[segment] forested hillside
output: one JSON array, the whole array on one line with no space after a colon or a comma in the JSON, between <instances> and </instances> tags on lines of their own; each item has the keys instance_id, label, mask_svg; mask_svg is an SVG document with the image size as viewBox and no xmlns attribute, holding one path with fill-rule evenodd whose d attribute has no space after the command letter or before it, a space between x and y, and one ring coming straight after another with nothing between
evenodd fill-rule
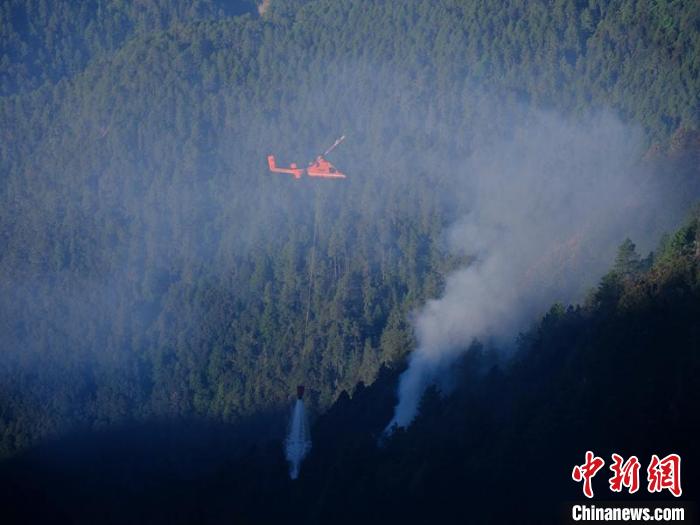
<instances>
[{"instance_id":1,"label":"forested hillside","mask_svg":"<svg viewBox=\"0 0 700 525\"><path fill-rule=\"evenodd\" d=\"M9 0L2 3L0 22L2 26L2 53L0 94L5 95L24 92L37 88L46 83L52 84L63 78L69 78L79 73L92 60L102 55L108 55L116 51L131 37L137 33L166 30L174 24L191 22L195 20L211 20L229 16L256 12L253 0L239 0L228 2L205 0L190 2L169 2L159 1L134 3L114 1L107 2L93 1L80 2L33 0Z\"/></svg>"},{"instance_id":2,"label":"forested hillside","mask_svg":"<svg viewBox=\"0 0 700 525\"><path fill-rule=\"evenodd\" d=\"M307 1L272 0L262 17L249 2L115 2L3 2L1 11L0 92L0 455L5 457L76 428L102 429L129 422L187 418L229 423L269 415L273 435L285 424L278 415L299 382L309 386L312 407L320 411L359 382L373 383L382 364L400 368L413 343L409 312L441 292L446 274L466 261L445 249L444 230L462 214L466 197L454 188L466 158L531 117L524 107L555 111L565 119L609 111L644 136L636 165L641 180L670 181L680 194L666 213L645 218L661 230L681 215L697 189L700 70L700 5L691 1L510 2L317 0ZM350 175L344 182L294 181L266 172L265 156L273 151L283 163L309 161L343 132L349 137L332 159Z\"/></svg>"},{"instance_id":3,"label":"forested hillside","mask_svg":"<svg viewBox=\"0 0 700 525\"><path fill-rule=\"evenodd\" d=\"M432 388L423 398L421 412L412 426L387 439L380 439L394 401L396 373L384 368L373 386L357 385L350 398L346 392L313 426L314 448L299 480L290 482L277 439L260 438L255 446L239 449L235 444L236 429L190 421L185 425L147 425L119 427L111 432L76 433L6 462L0 472L0 501L8 516L38 522L93 523L95 519L118 523L329 523L387 522L391 523L464 522L466 517L478 523L563 523L571 510L564 502L581 501L581 487L569 479L571 469L589 448L605 459L613 452L645 458L670 449L683 457L683 498L673 504L692 502L699 486L698 462L700 343L697 319L700 314L700 218L696 211L681 229L663 239L654 257L640 257L631 241L623 242L613 265L582 306L556 305L520 338L514 359L505 360L477 344L458 362L458 387L445 397ZM617 495L606 492L608 478L601 472L593 481L597 506L609 498L638 501L653 498L668 505L669 495Z\"/></svg>"}]
</instances>

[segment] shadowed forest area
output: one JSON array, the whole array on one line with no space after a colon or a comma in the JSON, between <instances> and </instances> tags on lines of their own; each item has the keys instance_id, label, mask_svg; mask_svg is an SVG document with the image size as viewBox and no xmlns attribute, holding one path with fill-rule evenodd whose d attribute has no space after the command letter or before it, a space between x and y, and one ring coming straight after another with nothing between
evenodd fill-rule
<instances>
[{"instance_id":1,"label":"shadowed forest area","mask_svg":"<svg viewBox=\"0 0 700 525\"><path fill-rule=\"evenodd\" d=\"M254 1L6 1L0 2L0 499L8 522L131 523L415 522L544 523L558 520L563 503L582 497L569 472L589 448L602 456L679 452L684 460L684 497L697 500L700 236L696 203L700 200L700 5L680 0L436 1L270 0L261 11ZM526 261L511 288L543 291L498 337L457 341L447 375L424 391L414 423L382 438L397 401L397 385L419 343L414 324L426 304L445 296L459 272L482 263L488 250ZM296 482L289 481L281 446L296 385L306 384L313 447ZM267 171L266 155L304 166L344 133L348 138L329 158L349 176L343 181L295 179ZM488 225L474 234L490 241L485 249L459 228ZM518 240L510 251L497 245Z\"/></svg>"}]
</instances>

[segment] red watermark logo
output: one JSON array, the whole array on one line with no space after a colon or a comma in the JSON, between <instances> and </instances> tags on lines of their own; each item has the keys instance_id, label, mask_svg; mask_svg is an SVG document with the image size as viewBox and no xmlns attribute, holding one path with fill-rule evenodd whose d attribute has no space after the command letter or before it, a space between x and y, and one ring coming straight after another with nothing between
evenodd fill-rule
<instances>
[{"instance_id":1,"label":"red watermark logo","mask_svg":"<svg viewBox=\"0 0 700 525\"><path fill-rule=\"evenodd\" d=\"M661 459L654 453L646 470L647 474L647 492L652 493L667 490L675 497L680 497L682 493L681 482L681 457L677 454L670 454ZM612 463L609 468L613 474L609 479L609 487L612 492L621 492L625 488L630 495L636 493L640 486L640 462L636 456L631 456L626 460L620 455L612 453ZM600 457L595 456L592 451L587 451L585 455L585 462L581 465L574 466L572 473L572 479L577 482L583 482L583 494L588 498L593 498L592 479L605 465L605 461Z\"/></svg>"}]
</instances>

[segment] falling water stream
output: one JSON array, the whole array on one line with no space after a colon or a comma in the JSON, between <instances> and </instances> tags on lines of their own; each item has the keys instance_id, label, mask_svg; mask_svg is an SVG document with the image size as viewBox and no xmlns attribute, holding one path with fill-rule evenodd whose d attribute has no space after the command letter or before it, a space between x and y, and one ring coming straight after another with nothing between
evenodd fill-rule
<instances>
[{"instance_id":1,"label":"falling water stream","mask_svg":"<svg viewBox=\"0 0 700 525\"><path fill-rule=\"evenodd\" d=\"M290 465L290 478L294 480L298 478L301 463L311 448L311 442L306 413L303 399L298 398L292 410L289 432L285 442L286 457Z\"/></svg>"}]
</instances>

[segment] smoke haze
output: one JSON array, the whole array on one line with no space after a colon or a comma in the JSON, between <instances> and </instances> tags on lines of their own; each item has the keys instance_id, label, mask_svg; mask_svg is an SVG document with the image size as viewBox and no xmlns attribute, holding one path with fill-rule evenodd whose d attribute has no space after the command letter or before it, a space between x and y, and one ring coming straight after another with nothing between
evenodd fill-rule
<instances>
[{"instance_id":1,"label":"smoke haze","mask_svg":"<svg viewBox=\"0 0 700 525\"><path fill-rule=\"evenodd\" d=\"M458 356L476 340L507 348L519 330L536 320L552 302L575 302L611 265L617 247L628 235L648 250L666 227L671 227L674 220L665 208L670 204L650 181L639 161L643 148L642 136L639 130L623 124L613 116L605 114L572 122L548 113L529 111L526 119L517 124L510 137L483 146L466 162L460 184L466 210L461 219L449 229L449 248L470 260L469 264L448 276L441 298L429 301L413 316L417 347L409 359L409 367L401 376L394 416L386 430L410 424L417 412L421 396L428 385L438 383Z\"/></svg>"},{"instance_id":2,"label":"smoke haze","mask_svg":"<svg viewBox=\"0 0 700 525\"><path fill-rule=\"evenodd\" d=\"M665 200L642 183L647 176L636 171L642 148L641 134L609 115L579 118L577 123L529 107L468 80L438 86L425 74L365 61L328 61L289 82L279 80L284 58L271 59L281 70L261 70L255 84L272 90L247 91L186 74L202 65L184 46L180 55L168 47L133 43L143 60L118 53L106 69L96 63L71 82L81 97L57 96L45 105L56 117L24 130L8 118L3 123L31 155L1 155L2 170L9 174L0 217L5 251L0 257L0 343L4 349L0 371L19 411L31 405L35 421L67 414L55 427L57 434L75 422L192 414L226 420L272 407L283 414L286 392L301 381L318 390L321 410L361 380L370 383L382 363L401 358L406 347L383 347L382 336L390 321L428 297L441 294L443 243L473 262L448 278L441 300L429 302L414 320L419 344L402 381L397 423L409 423L425 386L436 381L474 337L508 340L551 301L576 297L608 267L616 247L627 235L639 242L666 228L656 215ZM343 133L348 138L328 159L349 176L344 181L297 181L267 171L266 156L274 152L280 166L312 160ZM49 406L57 391L66 391L59 410ZM221 56L235 62L235 54L222 44ZM96 77L107 87L94 90Z\"/></svg>"}]
</instances>

